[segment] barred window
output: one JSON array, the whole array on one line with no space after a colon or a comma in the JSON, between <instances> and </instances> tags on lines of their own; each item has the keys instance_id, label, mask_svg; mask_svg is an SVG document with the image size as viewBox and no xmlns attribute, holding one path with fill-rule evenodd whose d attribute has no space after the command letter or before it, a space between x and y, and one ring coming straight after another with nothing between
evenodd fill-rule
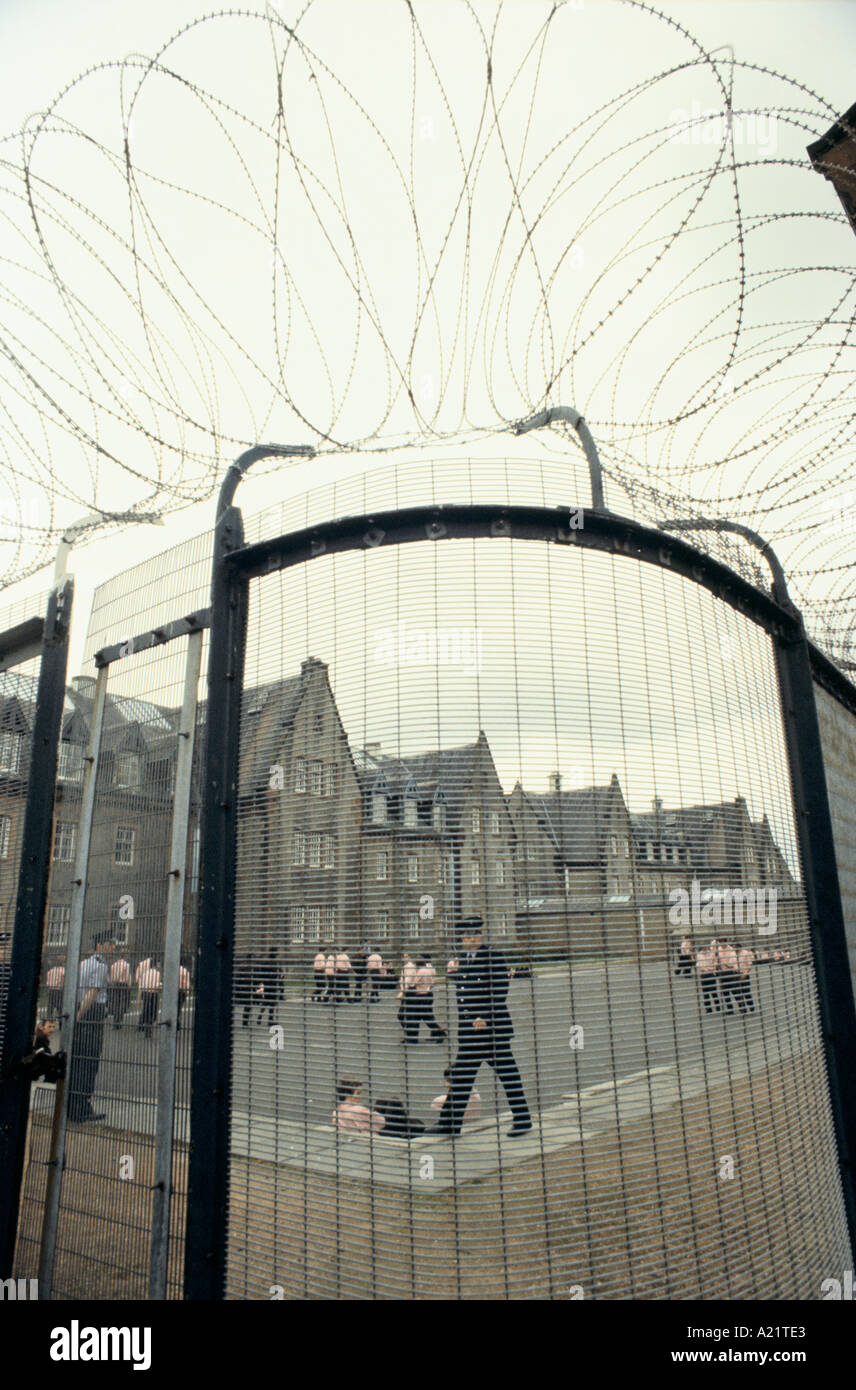
<instances>
[{"instance_id":1,"label":"barred window","mask_svg":"<svg viewBox=\"0 0 856 1390\"><path fill-rule=\"evenodd\" d=\"M62 947L67 944L68 933L70 922L70 904L51 903L48 908L46 946Z\"/></svg>"},{"instance_id":2,"label":"barred window","mask_svg":"<svg viewBox=\"0 0 856 1390\"><path fill-rule=\"evenodd\" d=\"M7 815L0 815L0 858L8 858L11 836L11 817ZM55 848L54 858L57 857Z\"/></svg>"},{"instance_id":3,"label":"barred window","mask_svg":"<svg viewBox=\"0 0 856 1390\"><path fill-rule=\"evenodd\" d=\"M0 770L12 773L18 773L21 767L23 738L20 733L8 729L0 731Z\"/></svg>"},{"instance_id":4,"label":"barred window","mask_svg":"<svg viewBox=\"0 0 856 1390\"><path fill-rule=\"evenodd\" d=\"M306 838L305 833L301 830L295 830L293 833L292 850L292 864L296 866L301 866L305 864L306 854Z\"/></svg>"},{"instance_id":5,"label":"barred window","mask_svg":"<svg viewBox=\"0 0 856 1390\"><path fill-rule=\"evenodd\" d=\"M503 861L497 861L495 868L495 881L498 886L503 886L505 882L505 878L504 865Z\"/></svg>"},{"instance_id":6,"label":"barred window","mask_svg":"<svg viewBox=\"0 0 856 1390\"><path fill-rule=\"evenodd\" d=\"M312 832L309 836L309 866L316 868L321 866L321 834L317 832Z\"/></svg>"},{"instance_id":7,"label":"barred window","mask_svg":"<svg viewBox=\"0 0 856 1390\"><path fill-rule=\"evenodd\" d=\"M292 942L300 943L304 941L305 937L306 909L302 906L296 906L291 909L291 938Z\"/></svg>"},{"instance_id":8,"label":"barred window","mask_svg":"<svg viewBox=\"0 0 856 1390\"><path fill-rule=\"evenodd\" d=\"M476 834L480 833L481 823L480 810L477 808L473 808L471 814L471 819L472 833Z\"/></svg>"},{"instance_id":9,"label":"barred window","mask_svg":"<svg viewBox=\"0 0 856 1390\"><path fill-rule=\"evenodd\" d=\"M411 939L419 937L419 916L417 911L410 911L407 915L407 923L408 935Z\"/></svg>"},{"instance_id":10,"label":"barred window","mask_svg":"<svg viewBox=\"0 0 856 1390\"><path fill-rule=\"evenodd\" d=\"M312 795L322 796L323 792L323 763L318 760L313 760L311 765L310 774L310 791Z\"/></svg>"},{"instance_id":11,"label":"barred window","mask_svg":"<svg viewBox=\"0 0 856 1390\"><path fill-rule=\"evenodd\" d=\"M407 877L409 882L418 882L418 856L414 855L410 855L407 859Z\"/></svg>"},{"instance_id":12,"label":"barred window","mask_svg":"<svg viewBox=\"0 0 856 1390\"><path fill-rule=\"evenodd\" d=\"M416 799L412 797L408 797L405 801L404 806L404 823L406 827L413 828L418 825L418 804Z\"/></svg>"},{"instance_id":13,"label":"barred window","mask_svg":"<svg viewBox=\"0 0 856 1390\"><path fill-rule=\"evenodd\" d=\"M435 829L441 830L445 830L445 806L441 803L435 803L433 807L433 824Z\"/></svg>"},{"instance_id":14,"label":"barred window","mask_svg":"<svg viewBox=\"0 0 856 1390\"><path fill-rule=\"evenodd\" d=\"M53 857L55 861L64 862L71 862L74 858L76 839L76 826L74 822L65 822L59 821L56 826Z\"/></svg>"},{"instance_id":15,"label":"barred window","mask_svg":"<svg viewBox=\"0 0 856 1390\"><path fill-rule=\"evenodd\" d=\"M294 761L294 789L295 793L305 793L307 790L307 759L304 757L296 757Z\"/></svg>"},{"instance_id":16,"label":"barred window","mask_svg":"<svg viewBox=\"0 0 856 1390\"><path fill-rule=\"evenodd\" d=\"M324 769L324 796L333 796L337 794L338 788L338 766L334 763L326 763Z\"/></svg>"},{"instance_id":17,"label":"barred window","mask_svg":"<svg viewBox=\"0 0 856 1390\"><path fill-rule=\"evenodd\" d=\"M116 756L114 764L114 785L127 788L133 788L139 786L140 780L140 756L133 753L125 753Z\"/></svg>"},{"instance_id":18,"label":"barred window","mask_svg":"<svg viewBox=\"0 0 856 1390\"><path fill-rule=\"evenodd\" d=\"M499 813L496 811L492 811L490 817L491 833L497 836L500 832L500 824Z\"/></svg>"},{"instance_id":19,"label":"barred window","mask_svg":"<svg viewBox=\"0 0 856 1390\"><path fill-rule=\"evenodd\" d=\"M388 857L385 851L377 854L376 863L376 880L386 880L388 875Z\"/></svg>"},{"instance_id":20,"label":"barred window","mask_svg":"<svg viewBox=\"0 0 856 1390\"><path fill-rule=\"evenodd\" d=\"M389 914L387 909L380 909L377 914L376 935L379 939L386 939L388 936L388 930Z\"/></svg>"},{"instance_id":21,"label":"barred window","mask_svg":"<svg viewBox=\"0 0 856 1390\"><path fill-rule=\"evenodd\" d=\"M323 910L323 937L325 941L333 941L335 938L335 908L332 906L325 906Z\"/></svg>"},{"instance_id":22,"label":"barred window","mask_svg":"<svg viewBox=\"0 0 856 1390\"><path fill-rule=\"evenodd\" d=\"M372 822L381 824L385 823L387 819L387 799L385 795L381 793L373 793L372 798Z\"/></svg>"},{"instance_id":23,"label":"barred window","mask_svg":"<svg viewBox=\"0 0 856 1390\"><path fill-rule=\"evenodd\" d=\"M334 868L336 863L336 838L331 834L324 834L324 868Z\"/></svg>"},{"instance_id":24,"label":"barred window","mask_svg":"<svg viewBox=\"0 0 856 1390\"><path fill-rule=\"evenodd\" d=\"M498 916L498 926L497 928L499 936L508 936L508 914L503 913Z\"/></svg>"},{"instance_id":25,"label":"barred window","mask_svg":"<svg viewBox=\"0 0 856 1390\"><path fill-rule=\"evenodd\" d=\"M82 745L65 740L60 743L58 770L58 775L60 779L68 781L78 781L82 780L83 760L83 750Z\"/></svg>"},{"instance_id":26,"label":"barred window","mask_svg":"<svg viewBox=\"0 0 856 1390\"><path fill-rule=\"evenodd\" d=\"M320 935L321 927L321 909L319 905L311 905L308 909L308 938L311 940L318 940Z\"/></svg>"},{"instance_id":27,"label":"barred window","mask_svg":"<svg viewBox=\"0 0 856 1390\"><path fill-rule=\"evenodd\" d=\"M129 866L133 865L134 861L136 834L136 829L133 827L117 825L114 853L114 863L118 865Z\"/></svg>"},{"instance_id":28,"label":"barred window","mask_svg":"<svg viewBox=\"0 0 856 1390\"><path fill-rule=\"evenodd\" d=\"M471 881L472 885L478 885L480 882L480 865L478 860L473 860L471 866Z\"/></svg>"}]
</instances>

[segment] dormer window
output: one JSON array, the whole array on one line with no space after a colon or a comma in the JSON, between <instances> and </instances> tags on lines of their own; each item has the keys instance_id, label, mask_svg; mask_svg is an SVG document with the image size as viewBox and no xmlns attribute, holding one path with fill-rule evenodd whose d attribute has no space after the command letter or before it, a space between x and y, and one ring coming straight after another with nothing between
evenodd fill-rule
<instances>
[{"instance_id":1,"label":"dormer window","mask_svg":"<svg viewBox=\"0 0 856 1390\"><path fill-rule=\"evenodd\" d=\"M387 820L387 796L382 792L373 792L371 799L371 816L373 824L385 824Z\"/></svg>"},{"instance_id":2,"label":"dormer window","mask_svg":"<svg viewBox=\"0 0 856 1390\"><path fill-rule=\"evenodd\" d=\"M404 823L406 827L413 828L417 827L418 823L418 803L415 797L409 796L405 799L404 806Z\"/></svg>"},{"instance_id":3,"label":"dormer window","mask_svg":"<svg viewBox=\"0 0 856 1390\"><path fill-rule=\"evenodd\" d=\"M476 834L480 833L481 827L481 823L480 810L477 808L473 808L471 814L471 819L472 833Z\"/></svg>"}]
</instances>

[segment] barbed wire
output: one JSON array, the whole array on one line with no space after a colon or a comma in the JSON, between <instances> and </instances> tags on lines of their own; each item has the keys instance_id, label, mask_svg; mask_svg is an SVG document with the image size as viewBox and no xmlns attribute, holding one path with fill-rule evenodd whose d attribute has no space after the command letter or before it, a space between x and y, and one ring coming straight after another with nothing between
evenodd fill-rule
<instances>
[{"instance_id":1,"label":"barbed wire","mask_svg":"<svg viewBox=\"0 0 856 1390\"><path fill-rule=\"evenodd\" d=\"M440 7L408 0L349 8L316 1L209 13L184 26L156 52L93 65L0 145L2 402L0 409L0 585L46 565L76 509L96 510L115 529L118 515L168 514L211 496L233 455L259 440L311 443L321 455L401 452L404 467L426 449L447 449L510 434L514 423L551 404L582 410L602 452L609 505L650 520L716 516L756 528L779 552L814 638L842 663L854 660L854 312L853 233L804 152L839 116L826 100L789 76L705 47L676 19L639 0L594 6L478 0ZM706 532L697 540L762 584L765 566L745 543ZM580 461L575 433L559 423L538 435L539 449ZM621 83L614 76L614 24L623 26Z\"/></svg>"}]
</instances>

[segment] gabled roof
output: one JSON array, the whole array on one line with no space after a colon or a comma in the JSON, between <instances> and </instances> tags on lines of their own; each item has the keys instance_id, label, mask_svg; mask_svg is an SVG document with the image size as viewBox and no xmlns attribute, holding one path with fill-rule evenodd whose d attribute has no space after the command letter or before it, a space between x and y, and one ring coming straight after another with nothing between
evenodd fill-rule
<instances>
[{"instance_id":1,"label":"gabled roof","mask_svg":"<svg viewBox=\"0 0 856 1390\"><path fill-rule=\"evenodd\" d=\"M603 840L603 822L613 809L616 795L622 795L616 778L607 784L542 794L521 790L523 797L536 816L542 828L550 835L557 852L565 862L592 863L598 860Z\"/></svg>"},{"instance_id":2,"label":"gabled roof","mask_svg":"<svg viewBox=\"0 0 856 1390\"><path fill-rule=\"evenodd\" d=\"M446 806L447 825L459 819L464 806L470 796L479 748L485 735L481 734L475 743L397 758L375 752L370 749L355 750L353 756L363 796L369 796L382 779L391 797L398 802L414 793L421 804L441 799Z\"/></svg>"}]
</instances>

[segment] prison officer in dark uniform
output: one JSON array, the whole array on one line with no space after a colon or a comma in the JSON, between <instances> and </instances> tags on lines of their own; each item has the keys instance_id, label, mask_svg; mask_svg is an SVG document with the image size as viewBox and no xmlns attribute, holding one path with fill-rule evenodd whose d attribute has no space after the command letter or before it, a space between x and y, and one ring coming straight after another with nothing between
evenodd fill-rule
<instances>
[{"instance_id":1,"label":"prison officer in dark uniform","mask_svg":"<svg viewBox=\"0 0 856 1390\"><path fill-rule=\"evenodd\" d=\"M484 925L480 918L471 918L457 924L456 933L464 948L457 961L457 969L446 968L455 977L458 1013L457 1054L450 1073L448 1090L437 1126L428 1133L459 1135L477 1073L484 1062L493 1067L501 1082L514 1119L509 1138L530 1132L532 1124L519 1071L511 1050L512 1024L506 1001L509 985L509 967L501 952L484 944Z\"/></svg>"}]
</instances>

